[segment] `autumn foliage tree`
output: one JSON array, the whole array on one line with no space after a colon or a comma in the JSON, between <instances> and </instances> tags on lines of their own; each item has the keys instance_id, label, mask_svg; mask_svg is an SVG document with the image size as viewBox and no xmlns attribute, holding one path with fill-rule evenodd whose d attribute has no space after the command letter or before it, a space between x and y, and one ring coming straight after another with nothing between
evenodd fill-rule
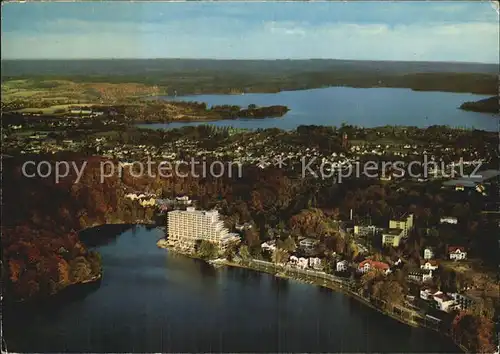
<instances>
[{"instance_id":1,"label":"autumn foliage tree","mask_svg":"<svg viewBox=\"0 0 500 354\"><path fill-rule=\"evenodd\" d=\"M456 340L474 353L492 353L495 351L494 330L494 325L492 321L484 317L475 315L463 311L458 313L454 319L452 325L452 334L455 339Z\"/></svg>"}]
</instances>

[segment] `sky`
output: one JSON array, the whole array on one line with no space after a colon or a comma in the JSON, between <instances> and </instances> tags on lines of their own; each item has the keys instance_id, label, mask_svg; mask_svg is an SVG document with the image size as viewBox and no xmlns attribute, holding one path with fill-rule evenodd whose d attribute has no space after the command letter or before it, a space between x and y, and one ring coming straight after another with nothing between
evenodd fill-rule
<instances>
[{"instance_id":1,"label":"sky","mask_svg":"<svg viewBox=\"0 0 500 354\"><path fill-rule=\"evenodd\" d=\"M423 1L407 2L139 2L75 2L71 3L49 2L3 3L2 8L2 59L69 59L92 58L206 58L229 59L297 59L320 58L366 60L443 61L499 63L499 35L498 14L490 2L471 1L435 2Z\"/></svg>"}]
</instances>

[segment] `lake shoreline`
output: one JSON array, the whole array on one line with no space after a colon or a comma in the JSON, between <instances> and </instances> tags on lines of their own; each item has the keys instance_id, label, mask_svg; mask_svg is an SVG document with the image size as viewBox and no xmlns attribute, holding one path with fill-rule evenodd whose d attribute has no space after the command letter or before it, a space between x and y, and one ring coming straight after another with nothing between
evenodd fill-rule
<instances>
[{"instance_id":1,"label":"lake shoreline","mask_svg":"<svg viewBox=\"0 0 500 354\"><path fill-rule=\"evenodd\" d=\"M339 292L349 297L358 301L364 305L374 310L399 322L414 328L424 328L441 334L445 337L451 339L465 354L469 354L471 352L462 345L455 342L450 334L444 334L438 329L422 325L421 323L406 320L402 317L397 316L374 304L354 292L350 291L347 286L345 287L317 281L309 281L288 275L286 272L278 272L276 267L274 272L265 270L261 268L252 267L251 265L247 264L230 261L226 259L208 260L201 258L194 254L182 252L166 245L157 243L158 247L192 259L201 260L208 264L217 268L223 266L244 269L254 271L271 275L277 278L280 278L317 286ZM164 240L163 238L158 241Z\"/></svg>"},{"instance_id":2,"label":"lake shoreline","mask_svg":"<svg viewBox=\"0 0 500 354\"><path fill-rule=\"evenodd\" d=\"M142 125L146 125L161 124L166 125L178 123L204 123L215 122L244 120L247 121L256 121L266 119L284 119L284 116L268 116L264 117L239 117L231 118L209 117L203 117L199 119L195 118L189 119L178 119L166 121L166 120L134 120L134 126Z\"/></svg>"},{"instance_id":3,"label":"lake shoreline","mask_svg":"<svg viewBox=\"0 0 500 354\"><path fill-rule=\"evenodd\" d=\"M214 270L204 262L199 262L200 259L194 255L182 255L177 252L171 252L172 257L168 257L166 251L154 246L156 242L164 237L164 233L162 228L158 227L156 231L149 228L149 223L144 226L139 226L139 234L129 231L113 235L114 228L108 229L101 229L95 236L102 236L103 239L109 236L109 240L98 246L97 251L102 254L104 265L109 256L110 268L104 267L104 272L110 272L102 284L98 283L89 284L78 287L72 287L68 288L68 292L61 293L60 296L54 296L51 301L47 303L47 308L38 304L23 304L19 307L14 306L9 309L9 314L11 326L8 344L19 351L28 351L36 345L36 348L44 348L44 351L52 351L52 349L69 348L68 345L72 346L73 350L80 352L90 351L89 343L84 340L80 341L78 336L74 338L70 336L55 343L55 347L51 344L45 344L47 337L33 338L32 344L26 343L24 331L26 330L26 323L30 324L33 311L37 313L38 319L32 326L36 327L40 327L39 321L41 321L43 327L51 330L49 337L54 337L53 333L64 332L68 326L67 323L80 322L81 319L82 325L75 324L75 327L81 327L81 330L85 330L89 324L93 329L98 330L95 326L88 318L96 319L105 328L108 324L103 324L100 319L104 316L101 311L111 306L118 312L120 306L110 305L111 304L116 304L115 300L108 300L114 297L109 292L114 286L118 292L117 299L124 298L124 305L128 301L138 299L143 296L142 300L138 302L139 306L138 310L144 311L149 309L149 305L143 305L144 301L153 303L154 296L147 295L155 292L150 292L142 293L139 290L135 295L122 293L126 296L119 296L120 292L126 291L128 288L135 289L135 281L139 279L147 282L139 284L156 284L159 280L161 289L158 289L162 295L157 300L162 303L164 296L168 297L170 293L175 293L170 300L165 300L169 307L165 311L172 311L177 308L176 301L183 303L184 295L185 290L164 289L161 284L176 283L192 286L194 278L190 275L203 276L213 274ZM105 338L97 334L92 348L101 348L96 352L119 352L124 350L143 338L140 334L145 331L138 330L138 333L132 333L133 338L125 340L117 339L118 343L110 344L104 340ZM412 327L401 326L398 322L392 322L387 324L401 329L405 336L413 338L414 334L420 337L432 336L437 342L443 344L434 344L426 345L422 344L423 348L433 347L438 348L450 348L447 352L461 352L456 346L452 346L452 342L444 339L446 338L433 333L426 334L420 330L414 332L408 328ZM130 265L130 260L138 258L144 259L145 255L152 256L153 261L143 265L151 268L150 272L143 277L139 275L147 272L147 268L139 267L136 271L137 274L123 278L118 275L117 266L121 263L117 262L120 258L124 262L123 267L124 276L131 273L128 269ZM233 262L229 262L222 266L245 269L253 271L248 273L244 272L228 273L224 270L220 275L224 274L224 278L232 279L234 282L234 275L240 275L235 283L239 289L243 290L241 283L247 276L256 271L260 273L265 273L250 266ZM174 351L170 345L165 348L162 341L152 339L151 344L144 344L147 348L146 352ZM271 271L269 275L274 275L276 279L283 278L287 278L293 281L290 286L294 288L298 285L292 285L297 282L320 286L323 285L291 277L287 277L286 274L279 274ZM342 303L346 306L353 306L364 314L367 309L363 306L358 306L356 302L352 302L345 297ZM204 298L204 294L207 290L204 283L196 285L192 290L195 290L192 295L198 294ZM166 259L169 259L171 272L166 272L171 275L168 275L165 283L160 281L165 277L163 267ZM359 323L359 321L364 321L364 316L374 317L382 316L370 311L361 316L356 315L357 320L352 323ZM247 344L235 344L239 341L235 338L231 345L235 346L241 350L254 347L247 347ZM81 318L79 317L96 307L98 309L94 315L85 316ZM326 306L334 308L340 305L324 299ZM266 282L271 281L270 288L265 287L265 290L272 290L274 281L274 277L266 278ZM267 352L265 344L261 349L254 349L254 352ZM206 344L201 339L198 349L203 348L207 348ZM52 317L52 313L58 313L59 318L56 322ZM399 345L406 347L408 341L398 341ZM361 351L365 351L364 346L352 345ZM185 346L179 342L174 345L180 348L185 348ZM65 302L74 304L68 307L60 305ZM266 306L272 305L276 301L265 302ZM292 345L298 345L303 352L306 348L298 344L289 344ZM386 336L382 333L374 334L374 336ZM384 347L383 341L375 345ZM342 295L351 295L347 292L341 291ZM213 280L213 276L208 276L207 281ZM247 291L255 288L249 284L252 288L245 287ZM192 261L199 264L193 268ZM138 224L128 223L126 225L133 226ZM343 290L335 287L330 290ZM191 301L193 300L190 296L186 301ZM23 320L23 316L27 316L28 320ZM177 253L182 257L174 257ZM378 321L386 317L378 317ZM270 300L275 298L270 294ZM151 326L153 324L146 324L146 327ZM102 224L98 226L105 226L109 224ZM47 318L48 324L43 322ZM98 249L103 246L102 252ZM242 299L236 302L247 301ZM159 250L151 252L151 249ZM123 328L129 328L125 324ZM333 297L335 292L330 293ZM220 312L211 311L215 314ZM123 241L118 241L122 237ZM233 274L233 276L226 276L230 274ZM313 287L306 287L305 288L310 289ZM341 337L341 332L337 334ZM163 323L159 320L158 324ZM192 352L196 349L190 349ZM236 316L240 313L237 311ZM344 314L348 315L349 311ZM182 309L179 311L187 311ZM317 349L321 351L325 349ZM380 352L380 348L376 351ZM366 304L370 307L371 304ZM231 312L231 309L226 310ZM371 326L375 325L372 322ZM71 344L65 344L66 342Z\"/></svg>"},{"instance_id":4,"label":"lake shoreline","mask_svg":"<svg viewBox=\"0 0 500 354\"><path fill-rule=\"evenodd\" d=\"M187 91L183 92L177 96L173 96L168 94L159 94L143 96L138 96L138 98L158 99L156 98L174 99L178 97L189 96L218 95L236 96L258 94L276 94L284 92L289 92L313 90L317 90L327 88L343 88L366 89L375 89L379 88L394 89L406 89L417 92L437 92L462 94L485 95L495 95L496 92L484 90L445 90L437 88L426 88L426 89L411 87L411 85L404 86L398 85L359 85L337 84L330 85L313 85L305 87L294 88L265 90L266 89L233 92L221 90L207 90L203 92L192 91L194 92Z\"/></svg>"},{"instance_id":5,"label":"lake shoreline","mask_svg":"<svg viewBox=\"0 0 500 354\"><path fill-rule=\"evenodd\" d=\"M136 122L135 126L147 129L171 129L204 124L253 130L258 129L277 128L288 131L304 125L331 126L339 127L343 123L368 128L408 125L408 121L418 128L427 128L431 126L443 126L490 131L496 131L497 127L487 114L460 110L460 105L467 101L474 101L489 97L485 95L431 91L420 91L407 88L387 88L383 87L367 88L356 88L339 86L299 90L286 90L275 93L254 93L242 95L229 95L207 94L176 96L175 101L205 103L207 107L214 106L233 106L246 107L252 104L263 107L281 105L290 108L280 119L268 118L254 118L216 119L220 117L201 117L179 116L161 124ZM170 101L173 97L157 96L158 100Z\"/></svg>"},{"instance_id":6,"label":"lake shoreline","mask_svg":"<svg viewBox=\"0 0 500 354\"><path fill-rule=\"evenodd\" d=\"M97 283L101 281L103 277L103 270L101 269L100 273L81 281L69 284L55 292L50 294L41 294L37 296L24 299L18 299L10 296L4 293L2 301L5 303L14 304L34 304L46 302L63 295L67 292L72 291L73 288L77 288L83 286ZM152 227L156 225L154 222L149 222L146 220L139 220L134 223L128 223L121 220L116 220L104 223L94 223L75 232L79 235L80 240L85 244L86 242L80 238L80 233L94 229L107 226L127 226L131 228L139 225Z\"/></svg>"}]
</instances>

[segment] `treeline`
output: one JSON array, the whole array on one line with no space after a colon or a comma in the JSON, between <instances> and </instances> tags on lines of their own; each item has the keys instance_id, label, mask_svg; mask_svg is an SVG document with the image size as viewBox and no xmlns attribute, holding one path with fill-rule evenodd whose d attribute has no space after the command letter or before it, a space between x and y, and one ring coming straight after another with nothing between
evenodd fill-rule
<instances>
[{"instance_id":1,"label":"treeline","mask_svg":"<svg viewBox=\"0 0 500 354\"><path fill-rule=\"evenodd\" d=\"M223 119L250 118L257 118L278 117L282 116L288 112L289 108L285 106L281 105L276 105L264 107L258 107L254 104L250 104L246 109L236 105L220 105L212 106L210 111L218 114Z\"/></svg>"},{"instance_id":2,"label":"treeline","mask_svg":"<svg viewBox=\"0 0 500 354\"><path fill-rule=\"evenodd\" d=\"M55 229L51 230L42 230L24 224L10 228L3 228L2 235L3 257L8 276L4 282L6 299L23 300L39 296L44 296L54 294L70 285L96 280L101 276L101 259L98 253L87 250L79 240L75 232L67 232Z\"/></svg>"},{"instance_id":3,"label":"treeline","mask_svg":"<svg viewBox=\"0 0 500 354\"><path fill-rule=\"evenodd\" d=\"M209 108L205 102L186 101L142 100L132 100L129 104L125 104L104 106L99 106L99 110L105 112L109 115L118 120L138 122L151 122L192 121L196 121L245 118L255 118L278 117L282 116L289 111L288 107L280 105L276 105L264 107L258 107L255 105L249 105L246 109L236 105L216 105Z\"/></svg>"},{"instance_id":4,"label":"treeline","mask_svg":"<svg viewBox=\"0 0 500 354\"><path fill-rule=\"evenodd\" d=\"M397 62L329 60L159 60L34 61L4 61L2 71L3 80L26 78L43 80L58 79L68 79L79 82L140 83L165 87L179 95L208 93L255 92L276 92L284 90L292 90L316 88L329 86L374 87L392 87L431 91L467 92L482 94L497 94L498 88L497 66L492 65L451 63Z\"/></svg>"},{"instance_id":5,"label":"treeline","mask_svg":"<svg viewBox=\"0 0 500 354\"><path fill-rule=\"evenodd\" d=\"M483 316L479 316L469 312L463 311L454 317L451 330L451 334L454 339L467 348L472 353L494 353L497 348L495 345L498 340L495 336L495 323L490 319Z\"/></svg>"},{"instance_id":6,"label":"treeline","mask_svg":"<svg viewBox=\"0 0 500 354\"><path fill-rule=\"evenodd\" d=\"M81 184L72 185L71 178L76 178L74 174L57 185L52 178L27 178L22 175L21 168L22 161L11 158L3 160L3 181L8 188L3 188L3 208L2 239L5 297L14 300L24 300L53 294L72 284L82 283L99 279L101 275L101 260L98 254L88 250L78 237L76 231L93 224L106 222L116 205L116 185L111 181L101 184L97 182L97 174L90 173L85 175ZM82 159L76 159L76 163L82 163ZM95 167L87 170L96 172ZM45 157L41 157L35 161L40 161ZM91 165L97 161L89 161Z\"/></svg>"}]
</instances>

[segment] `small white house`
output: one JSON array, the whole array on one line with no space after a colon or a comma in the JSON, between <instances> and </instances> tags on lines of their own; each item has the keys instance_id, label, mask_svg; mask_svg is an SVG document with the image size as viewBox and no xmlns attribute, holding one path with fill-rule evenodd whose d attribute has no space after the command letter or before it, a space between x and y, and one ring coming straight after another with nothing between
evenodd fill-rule
<instances>
[{"instance_id":1,"label":"small white house","mask_svg":"<svg viewBox=\"0 0 500 354\"><path fill-rule=\"evenodd\" d=\"M432 280L432 270L414 270L416 271L412 271L408 272L408 279L411 280L422 283L425 282Z\"/></svg>"},{"instance_id":2,"label":"small white house","mask_svg":"<svg viewBox=\"0 0 500 354\"><path fill-rule=\"evenodd\" d=\"M309 267L317 270L322 269L322 263L320 258L316 257L313 257L309 258Z\"/></svg>"},{"instance_id":3,"label":"small white house","mask_svg":"<svg viewBox=\"0 0 500 354\"><path fill-rule=\"evenodd\" d=\"M129 193L124 196L127 198L133 200L135 200L139 198L137 194L133 193Z\"/></svg>"},{"instance_id":4,"label":"small white house","mask_svg":"<svg viewBox=\"0 0 500 354\"><path fill-rule=\"evenodd\" d=\"M448 248L449 258L451 260L465 260L467 257L467 252L466 252L464 247L453 246Z\"/></svg>"},{"instance_id":5,"label":"small white house","mask_svg":"<svg viewBox=\"0 0 500 354\"><path fill-rule=\"evenodd\" d=\"M423 257L426 261L427 260L434 258L434 253L433 249L429 248L425 248L424 250Z\"/></svg>"},{"instance_id":6,"label":"small white house","mask_svg":"<svg viewBox=\"0 0 500 354\"><path fill-rule=\"evenodd\" d=\"M275 240L270 240L272 241L268 241L261 244L261 249L267 251L274 252L276 249L276 244Z\"/></svg>"},{"instance_id":7,"label":"small white house","mask_svg":"<svg viewBox=\"0 0 500 354\"><path fill-rule=\"evenodd\" d=\"M190 205L192 204L192 200L187 196L179 196L175 198L176 200L179 204Z\"/></svg>"},{"instance_id":8,"label":"small white house","mask_svg":"<svg viewBox=\"0 0 500 354\"><path fill-rule=\"evenodd\" d=\"M429 270L433 271L438 269L439 265L438 265L437 261L433 260L429 260L421 262L421 264L420 268L423 270Z\"/></svg>"},{"instance_id":9,"label":"small white house","mask_svg":"<svg viewBox=\"0 0 500 354\"><path fill-rule=\"evenodd\" d=\"M429 300L433 299L433 295L435 294L442 293L442 292L428 288L422 288L420 291L420 298L424 300Z\"/></svg>"},{"instance_id":10,"label":"small white house","mask_svg":"<svg viewBox=\"0 0 500 354\"><path fill-rule=\"evenodd\" d=\"M297 262L297 267L302 269L306 269L308 267L308 263L309 263L307 258L301 257L300 257Z\"/></svg>"},{"instance_id":11,"label":"small white house","mask_svg":"<svg viewBox=\"0 0 500 354\"><path fill-rule=\"evenodd\" d=\"M252 228L252 224L248 223L244 223L242 224L236 224L235 227L236 230L241 231L248 230Z\"/></svg>"},{"instance_id":12,"label":"small white house","mask_svg":"<svg viewBox=\"0 0 500 354\"><path fill-rule=\"evenodd\" d=\"M458 219L455 217L447 216L440 218L440 223L443 224L447 223L448 224L456 224L458 223Z\"/></svg>"},{"instance_id":13,"label":"small white house","mask_svg":"<svg viewBox=\"0 0 500 354\"><path fill-rule=\"evenodd\" d=\"M299 241L299 247L306 251L313 251L319 242L318 240L307 238L306 238Z\"/></svg>"},{"instance_id":14,"label":"small white house","mask_svg":"<svg viewBox=\"0 0 500 354\"><path fill-rule=\"evenodd\" d=\"M433 294L433 298L436 302L437 303L440 310L445 312L449 312L458 306L457 305L457 304L451 297L446 294L442 293L438 294Z\"/></svg>"},{"instance_id":15,"label":"small white house","mask_svg":"<svg viewBox=\"0 0 500 354\"><path fill-rule=\"evenodd\" d=\"M336 271L339 272L344 272L348 270L348 262L345 260L343 260L336 263Z\"/></svg>"}]
</instances>

